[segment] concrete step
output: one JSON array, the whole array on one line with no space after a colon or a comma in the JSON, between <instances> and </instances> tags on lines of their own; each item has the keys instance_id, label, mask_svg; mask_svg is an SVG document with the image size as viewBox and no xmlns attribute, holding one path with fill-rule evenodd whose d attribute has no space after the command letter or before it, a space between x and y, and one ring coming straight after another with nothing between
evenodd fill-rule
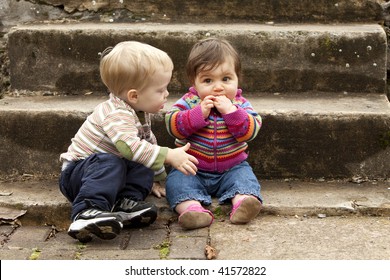
<instances>
[{"instance_id":1,"label":"concrete step","mask_svg":"<svg viewBox=\"0 0 390 280\"><path fill-rule=\"evenodd\" d=\"M268 21L285 22L370 22L380 20L382 15L381 1L375 0L337 0L319 1L297 0L292 1L286 0L247 0L243 1L235 0L226 1L222 0L201 1L161 0L127 1L97 1L83 0L71 1L50 0L38 1L42 5L4 0L10 3L9 10L20 13L25 12L24 18L29 17L33 20L45 20L67 17L71 18L83 15L90 20L97 20L105 22L130 21L207 22L221 22L243 21L264 22ZM7 5L6 4L2 15L6 24L12 17L8 18ZM31 9L31 13L27 13L22 8Z\"/></svg>"},{"instance_id":2,"label":"concrete step","mask_svg":"<svg viewBox=\"0 0 390 280\"><path fill-rule=\"evenodd\" d=\"M363 0L314 1L300 0L289 1L283 0L270 1L264 0L247 0L243 1L235 0L225 1L221 0L203 1L189 1L172 0L168 1L133 1L120 3L120 1L105 3L100 7L95 7L91 4L82 6L90 10L96 11L101 9L105 10L126 9L138 16L138 19L153 20L158 20L186 22L211 22L228 23L234 21L241 21L264 22L269 21L284 22L371 22L380 20L382 15L382 9L380 5L381 1ZM73 10L81 7L74 5L75 1L69 3L68 8L73 4ZM105 20L115 19L114 15Z\"/></svg>"},{"instance_id":3,"label":"concrete step","mask_svg":"<svg viewBox=\"0 0 390 280\"><path fill-rule=\"evenodd\" d=\"M366 216L390 216L390 181L370 181L359 183L340 180L322 181L276 180L260 180L264 200L264 204L261 215L288 216L318 216L318 217L359 215ZM54 179L41 180L25 177L25 180L5 181L0 181L0 217L5 223L17 219L25 226L55 225L58 229L65 229L69 226L71 205L59 191L58 180ZM155 203L159 209L158 219L162 222L174 221L177 217L175 213L171 211L165 198L159 199L151 195L146 199ZM228 215L231 210L231 205L219 205L215 199L209 208L216 214L216 218L221 220L228 219Z\"/></svg>"},{"instance_id":4,"label":"concrete step","mask_svg":"<svg viewBox=\"0 0 390 280\"><path fill-rule=\"evenodd\" d=\"M189 86L183 70L190 47L197 41L208 36L216 36L229 39L241 55L244 79L241 86L249 93L258 92L305 92L316 91L335 92L384 93L386 89L386 53L387 49L386 34L379 24L345 24L317 25L298 24L281 25L251 24L163 24L155 23L123 24L103 24L53 24L27 25L15 27L8 35L8 52L10 63L10 77L12 90L46 91L76 94L91 92L102 95L106 90L100 80L98 69L99 53L106 48L124 40L136 40L146 42L164 50L172 57L175 65L174 73L170 88L171 92L184 92Z\"/></svg>"},{"instance_id":5,"label":"concrete step","mask_svg":"<svg viewBox=\"0 0 390 280\"><path fill-rule=\"evenodd\" d=\"M356 94L312 93L282 94L255 94L246 96L263 118L263 126L257 138L249 144L249 160L258 178L349 178L356 176L375 178L389 178L390 174L390 104L385 94ZM0 176L6 177L12 174L24 174L43 175L58 174L60 169L59 154L66 150L72 138L86 117L96 105L108 97L90 95L88 96L57 96L7 97L0 100L0 172ZM173 147L173 138L167 134L162 112L154 117L153 130L161 146ZM172 94L166 107L167 110L180 96Z\"/></svg>"}]
</instances>

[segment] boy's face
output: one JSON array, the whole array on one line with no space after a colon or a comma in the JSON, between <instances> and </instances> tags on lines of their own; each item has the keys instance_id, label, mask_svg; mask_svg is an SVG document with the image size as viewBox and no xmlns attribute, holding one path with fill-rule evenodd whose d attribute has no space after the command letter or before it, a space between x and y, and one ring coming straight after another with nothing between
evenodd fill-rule
<instances>
[{"instance_id":1,"label":"boy's face","mask_svg":"<svg viewBox=\"0 0 390 280\"><path fill-rule=\"evenodd\" d=\"M172 70L166 71L161 68L156 71L150 78L148 83L142 90L138 91L136 104L132 107L138 111L143 111L147 113L156 113L162 109L163 109L168 97L169 93L167 89L169 83L171 79L172 74Z\"/></svg>"},{"instance_id":2,"label":"boy's face","mask_svg":"<svg viewBox=\"0 0 390 280\"><path fill-rule=\"evenodd\" d=\"M224 62L213 69L205 71L200 71L197 75L194 82L194 86L202 100L207 96L211 95L215 96L224 95L229 99L232 100L236 95L238 87L238 77L235 71L234 63L232 59L228 59Z\"/></svg>"}]
</instances>

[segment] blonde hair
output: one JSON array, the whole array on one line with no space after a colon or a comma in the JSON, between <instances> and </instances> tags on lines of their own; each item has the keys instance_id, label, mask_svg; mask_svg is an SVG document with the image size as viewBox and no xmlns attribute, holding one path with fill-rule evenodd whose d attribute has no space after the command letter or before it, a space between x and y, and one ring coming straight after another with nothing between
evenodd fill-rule
<instances>
[{"instance_id":1,"label":"blonde hair","mask_svg":"<svg viewBox=\"0 0 390 280\"><path fill-rule=\"evenodd\" d=\"M102 54L100 62L100 75L103 82L109 90L109 91L117 96L119 96L131 89L142 90L148 83L151 76L158 70L171 71L173 70L173 62L166 52L147 44L134 41L126 41L117 44L114 48L107 48Z\"/></svg>"}]
</instances>

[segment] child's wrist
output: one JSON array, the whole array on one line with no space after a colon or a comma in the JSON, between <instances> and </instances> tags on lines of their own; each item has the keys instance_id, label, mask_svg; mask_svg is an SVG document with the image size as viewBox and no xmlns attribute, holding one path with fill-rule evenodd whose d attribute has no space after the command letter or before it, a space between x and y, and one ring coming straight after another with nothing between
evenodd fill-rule
<instances>
[{"instance_id":1,"label":"child's wrist","mask_svg":"<svg viewBox=\"0 0 390 280\"><path fill-rule=\"evenodd\" d=\"M165 163L170 164L171 162L171 156L172 150L171 148L167 148L167 151L165 159Z\"/></svg>"}]
</instances>

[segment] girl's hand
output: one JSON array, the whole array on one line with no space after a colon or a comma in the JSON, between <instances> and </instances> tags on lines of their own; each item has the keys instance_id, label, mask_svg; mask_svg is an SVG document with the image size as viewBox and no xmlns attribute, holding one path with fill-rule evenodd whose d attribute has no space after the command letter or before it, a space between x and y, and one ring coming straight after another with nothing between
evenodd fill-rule
<instances>
[{"instance_id":1,"label":"girl's hand","mask_svg":"<svg viewBox=\"0 0 390 280\"><path fill-rule=\"evenodd\" d=\"M200 104L202 113L204 119L206 119L210 114L211 109L214 107L214 96L210 95L208 96L207 96L202 100Z\"/></svg>"},{"instance_id":2,"label":"girl's hand","mask_svg":"<svg viewBox=\"0 0 390 280\"><path fill-rule=\"evenodd\" d=\"M236 106L233 105L230 99L229 99L224 95L214 96L214 101L213 103L216 109L222 114L228 114L233 112L237 110Z\"/></svg>"}]
</instances>

